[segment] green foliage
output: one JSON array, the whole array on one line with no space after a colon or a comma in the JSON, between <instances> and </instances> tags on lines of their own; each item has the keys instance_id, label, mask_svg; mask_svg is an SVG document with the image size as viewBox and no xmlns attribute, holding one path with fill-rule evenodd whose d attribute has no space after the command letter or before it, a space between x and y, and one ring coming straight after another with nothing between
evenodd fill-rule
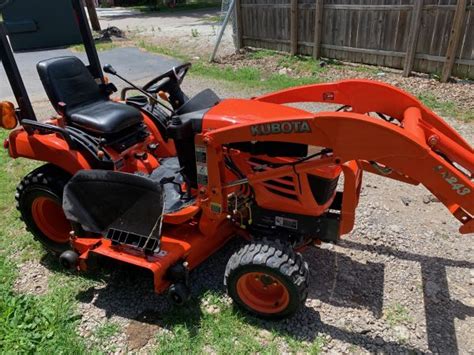
<instances>
[{"instance_id":1,"label":"green foliage","mask_svg":"<svg viewBox=\"0 0 474 355\"><path fill-rule=\"evenodd\" d=\"M410 316L409 312L407 308L400 304L396 304L387 308L384 312L384 317L390 326L392 327L400 324L407 323L411 322L412 320Z\"/></svg>"},{"instance_id":2,"label":"green foliage","mask_svg":"<svg viewBox=\"0 0 474 355\"><path fill-rule=\"evenodd\" d=\"M195 354L206 353L229 354L247 354L251 353L268 354L279 354L282 347L288 347L291 353L298 353L319 354L324 342L318 337L312 342L303 342L287 336L279 335L276 331L264 329L262 323L252 318L243 315L237 311L228 303L224 301L222 296L214 293L208 293L202 297L201 302L196 300L184 308L177 308L164 316L163 325L166 330L159 333L157 337L156 354Z\"/></svg>"},{"instance_id":3,"label":"green foliage","mask_svg":"<svg viewBox=\"0 0 474 355\"><path fill-rule=\"evenodd\" d=\"M188 1L185 3L178 3L175 8L171 8L164 6L162 0L156 0L156 2L148 3L136 4L129 6L131 7L145 13L162 12L177 12L189 10L194 10L214 8L218 8L220 5L220 3L211 1Z\"/></svg>"},{"instance_id":4,"label":"green foliage","mask_svg":"<svg viewBox=\"0 0 474 355\"><path fill-rule=\"evenodd\" d=\"M277 90L299 85L303 85L320 82L317 77L305 77L297 78L279 74L272 74L269 76L265 76L258 68L250 67L245 67L236 69L229 67L220 67L212 64L201 62L194 63L191 73L197 75L204 76L219 80L223 80L234 83L247 88L260 88L268 90Z\"/></svg>"},{"instance_id":5,"label":"green foliage","mask_svg":"<svg viewBox=\"0 0 474 355\"><path fill-rule=\"evenodd\" d=\"M98 339L102 340L106 340L111 337L119 333L121 328L119 327L121 326L116 323L110 322L104 322L106 323L102 324L95 329L95 335Z\"/></svg>"},{"instance_id":6,"label":"green foliage","mask_svg":"<svg viewBox=\"0 0 474 355\"><path fill-rule=\"evenodd\" d=\"M116 43L112 42L100 42L96 43L97 52L102 52L104 51L111 50L118 47L118 45ZM79 44L81 45L75 45L71 47L71 50L75 52L85 52L85 48L83 44Z\"/></svg>"},{"instance_id":7,"label":"green foliage","mask_svg":"<svg viewBox=\"0 0 474 355\"><path fill-rule=\"evenodd\" d=\"M438 99L431 93L427 92L428 93L420 94L418 97L422 102L432 110L443 115L460 119L466 122L470 122L474 121L474 109L462 110L459 109L454 102L448 100L442 101Z\"/></svg>"},{"instance_id":8,"label":"green foliage","mask_svg":"<svg viewBox=\"0 0 474 355\"><path fill-rule=\"evenodd\" d=\"M25 230L22 223L19 219L15 207L14 195L15 187L21 177L36 167L38 163L21 159L13 160L7 154L3 148L0 152L0 208L2 215L0 222L0 349L5 352L16 353L81 353L85 348L75 329L79 318L75 310L75 301L71 294L75 289L64 283L52 287L49 293L39 296L18 294L13 291L13 283L17 276L15 263L24 259L39 258L44 254L39 246ZM7 136L8 132L0 129L0 140L3 141Z\"/></svg>"},{"instance_id":9,"label":"green foliage","mask_svg":"<svg viewBox=\"0 0 474 355\"><path fill-rule=\"evenodd\" d=\"M274 56L276 52L271 50L263 49L258 49L260 50L253 51L248 54L248 56L249 58L258 60L261 59L265 59L263 58Z\"/></svg>"},{"instance_id":10,"label":"green foliage","mask_svg":"<svg viewBox=\"0 0 474 355\"><path fill-rule=\"evenodd\" d=\"M150 43L144 39L140 39L137 43L137 46L142 49L149 52L153 53L157 53L176 58L184 61L188 61L189 60L188 56L185 55L169 47L164 47Z\"/></svg>"}]
</instances>

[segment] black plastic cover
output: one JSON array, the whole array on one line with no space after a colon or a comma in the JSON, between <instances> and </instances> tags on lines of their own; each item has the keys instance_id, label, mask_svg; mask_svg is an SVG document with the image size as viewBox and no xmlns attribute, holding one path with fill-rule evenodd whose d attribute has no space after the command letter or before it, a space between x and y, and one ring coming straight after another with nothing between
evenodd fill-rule
<instances>
[{"instance_id":1,"label":"black plastic cover","mask_svg":"<svg viewBox=\"0 0 474 355\"><path fill-rule=\"evenodd\" d=\"M80 224L85 231L106 235L110 229L118 230L142 236L150 236L156 239L160 238L161 223L163 211L163 196L161 186L148 178L141 176L125 173L101 170L83 170L74 175L65 188L63 199L63 208L67 219Z\"/></svg>"},{"instance_id":2,"label":"black plastic cover","mask_svg":"<svg viewBox=\"0 0 474 355\"><path fill-rule=\"evenodd\" d=\"M210 89L205 89L184 103L176 112L177 115L180 115L193 112L211 108L220 102L220 98Z\"/></svg>"}]
</instances>

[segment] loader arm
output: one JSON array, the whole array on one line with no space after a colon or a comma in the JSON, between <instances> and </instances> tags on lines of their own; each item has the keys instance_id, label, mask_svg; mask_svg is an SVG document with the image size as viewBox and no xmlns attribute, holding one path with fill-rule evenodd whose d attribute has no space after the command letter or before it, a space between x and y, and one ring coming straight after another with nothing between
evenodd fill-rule
<instances>
[{"instance_id":1,"label":"loader arm","mask_svg":"<svg viewBox=\"0 0 474 355\"><path fill-rule=\"evenodd\" d=\"M304 171L322 165L341 165L344 173L350 172L353 187L346 183L344 189L350 187L355 198L342 198L342 218L347 215L351 220L341 223L341 234L347 233L353 226L353 210L357 205L362 169L410 183L421 183L437 197L462 224L460 233L474 233L474 185L472 180L474 172L474 151L463 138L440 118L411 96L388 85L366 81L352 80L331 84L311 85L282 91L257 98L255 100L272 103L309 102L329 102L352 106L352 112L323 112L307 115L302 114L302 118L292 118L283 120L265 121L266 125L276 124L271 133L260 134L255 124L249 123L226 127L206 133L203 141L208 143L208 154L218 161L222 145L242 141L272 141L298 143L332 149L330 157L307 160L296 166L296 171ZM370 112L381 112L399 120L398 125L367 115ZM247 176L250 185L268 176L269 172L261 172ZM211 187L219 187L219 173L215 172L217 177L210 178ZM286 132L281 128L285 126L309 128ZM291 167L282 167L273 170L273 174L283 173ZM217 193L213 198L217 203L221 202Z\"/></svg>"}]
</instances>

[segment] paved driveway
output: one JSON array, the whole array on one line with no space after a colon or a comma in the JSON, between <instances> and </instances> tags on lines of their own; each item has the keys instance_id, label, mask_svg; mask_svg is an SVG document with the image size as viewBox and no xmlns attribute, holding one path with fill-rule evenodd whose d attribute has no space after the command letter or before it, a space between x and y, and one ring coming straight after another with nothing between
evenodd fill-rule
<instances>
[{"instance_id":1,"label":"paved driveway","mask_svg":"<svg viewBox=\"0 0 474 355\"><path fill-rule=\"evenodd\" d=\"M99 55L102 65L107 63L113 65L120 74L132 81L142 81L147 78L151 78L171 68L179 62L171 58L148 53L135 48L118 48L107 51L100 52ZM40 61L54 57L65 56L76 56L87 63L86 54L82 53L73 52L69 49L52 50L18 53L15 56L29 94L32 101L38 101L44 99L46 96L36 70L36 64ZM0 66L0 100L13 97L3 66ZM115 78L110 78L114 83L119 84L120 80Z\"/></svg>"}]
</instances>

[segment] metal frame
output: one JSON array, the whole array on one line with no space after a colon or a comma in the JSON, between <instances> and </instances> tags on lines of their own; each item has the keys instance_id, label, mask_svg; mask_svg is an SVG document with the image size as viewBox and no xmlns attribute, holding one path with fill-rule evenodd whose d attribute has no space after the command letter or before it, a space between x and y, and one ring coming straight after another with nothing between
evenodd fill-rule
<instances>
[{"instance_id":1,"label":"metal frame","mask_svg":"<svg viewBox=\"0 0 474 355\"><path fill-rule=\"evenodd\" d=\"M101 84L105 84L104 78L101 65L96 48L89 23L82 0L72 0L72 5L75 12L77 22L85 49L86 53L89 63L89 69L91 73L95 78L100 80Z\"/></svg>"},{"instance_id":2,"label":"metal frame","mask_svg":"<svg viewBox=\"0 0 474 355\"><path fill-rule=\"evenodd\" d=\"M6 28L2 17L0 20L0 57L14 95L19 107L19 116L20 120L26 119L37 120L30 100L13 54L12 49L8 40Z\"/></svg>"}]
</instances>

